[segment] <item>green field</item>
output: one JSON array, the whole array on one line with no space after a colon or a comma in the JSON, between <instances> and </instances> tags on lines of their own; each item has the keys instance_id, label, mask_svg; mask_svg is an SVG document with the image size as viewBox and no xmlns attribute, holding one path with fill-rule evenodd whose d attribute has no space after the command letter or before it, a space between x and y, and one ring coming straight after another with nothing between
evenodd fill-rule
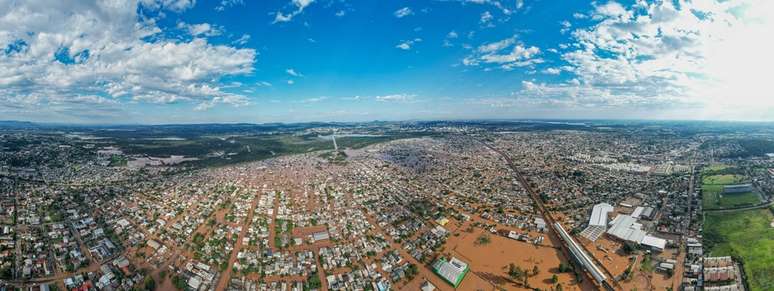
<instances>
[{"instance_id":1,"label":"green field","mask_svg":"<svg viewBox=\"0 0 774 291\"><path fill-rule=\"evenodd\" d=\"M729 168L729 166L728 165L720 164L714 164L705 168L703 172L706 174L711 174L719 172Z\"/></svg>"},{"instance_id":2,"label":"green field","mask_svg":"<svg viewBox=\"0 0 774 291\"><path fill-rule=\"evenodd\" d=\"M760 202L758 194L752 192L744 193L722 194L724 185L729 185L743 183L747 181L746 176L735 174L707 174L710 173L717 173L723 171L729 171L729 167L716 165L705 170L702 180L702 191L703 207L706 209L717 209L756 204Z\"/></svg>"},{"instance_id":3,"label":"green field","mask_svg":"<svg viewBox=\"0 0 774 291\"><path fill-rule=\"evenodd\" d=\"M723 175L712 175L703 177L703 184L708 185L725 185L742 183L746 180L744 176L738 175L728 174Z\"/></svg>"},{"instance_id":4,"label":"green field","mask_svg":"<svg viewBox=\"0 0 774 291\"><path fill-rule=\"evenodd\" d=\"M721 207L725 208L738 206L749 205L754 205L760 202L759 194L751 192L746 193L722 194L718 203Z\"/></svg>"},{"instance_id":5,"label":"green field","mask_svg":"<svg viewBox=\"0 0 774 291\"><path fill-rule=\"evenodd\" d=\"M774 229L770 225L774 219L771 209L759 209L732 213L707 213L704 225L704 241L711 256L733 256L742 260L744 264L744 270L747 275L751 290L774 290Z\"/></svg>"}]
</instances>

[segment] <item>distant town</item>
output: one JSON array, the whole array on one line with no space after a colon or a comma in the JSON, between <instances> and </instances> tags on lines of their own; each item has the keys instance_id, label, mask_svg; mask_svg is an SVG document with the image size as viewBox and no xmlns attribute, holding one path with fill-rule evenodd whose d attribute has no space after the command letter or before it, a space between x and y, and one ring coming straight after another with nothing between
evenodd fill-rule
<instances>
[{"instance_id":1,"label":"distant town","mask_svg":"<svg viewBox=\"0 0 774 291\"><path fill-rule=\"evenodd\" d=\"M764 123L571 120L507 120L499 121L423 121L407 122L86 126L0 121L0 290L586 290L774 290L774 126Z\"/></svg>"}]
</instances>

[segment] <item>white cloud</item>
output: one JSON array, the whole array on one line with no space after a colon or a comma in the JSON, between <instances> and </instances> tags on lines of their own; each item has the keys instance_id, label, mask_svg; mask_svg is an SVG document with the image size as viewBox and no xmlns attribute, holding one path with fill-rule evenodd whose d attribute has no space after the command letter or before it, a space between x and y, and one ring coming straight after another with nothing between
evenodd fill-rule
<instances>
[{"instance_id":1,"label":"white cloud","mask_svg":"<svg viewBox=\"0 0 774 291\"><path fill-rule=\"evenodd\" d=\"M376 95L375 100L381 102L396 102L405 103L414 102L415 100L416 95L412 94L408 94L402 93L401 94L397 94L385 95L377 96Z\"/></svg>"},{"instance_id":2,"label":"white cloud","mask_svg":"<svg viewBox=\"0 0 774 291\"><path fill-rule=\"evenodd\" d=\"M422 39L420 38L416 38L412 40L401 41L401 42L397 45L394 47L404 50L410 50L414 44L422 41Z\"/></svg>"},{"instance_id":3,"label":"white cloud","mask_svg":"<svg viewBox=\"0 0 774 291\"><path fill-rule=\"evenodd\" d=\"M240 6L244 5L244 0L222 0L219 5L218 4L215 8L216 11L223 11L226 9L231 7Z\"/></svg>"},{"instance_id":4,"label":"white cloud","mask_svg":"<svg viewBox=\"0 0 774 291\"><path fill-rule=\"evenodd\" d=\"M336 12L335 15L335 16L340 17L342 17L346 15L346 11L342 10L340 10Z\"/></svg>"},{"instance_id":5,"label":"white cloud","mask_svg":"<svg viewBox=\"0 0 774 291\"><path fill-rule=\"evenodd\" d=\"M394 16L398 18L402 18L408 16L413 15L413 11L408 7L404 7L400 9L399 9L394 12Z\"/></svg>"},{"instance_id":6,"label":"white cloud","mask_svg":"<svg viewBox=\"0 0 774 291\"><path fill-rule=\"evenodd\" d=\"M165 9L170 10L176 12L181 12L190 8L194 6L196 1L194 0L140 0L139 3L148 8L155 9ZM127 1L125 4L134 6L134 2ZM111 4L105 4L106 6Z\"/></svg>"},{"instance_id":7,"label":"white cloud","mask_svg":"<svg viewBox=\"0 0 774 291\"><path fill-rule=\"evenodd\" d=\"M186 31L193 37L204 36L210 37L213 36L217 36L222 33L221 29L212 25L208 23L194 24L188 24L184 22L178 22L177 27Z\"/></svg>"},{"instance_id":8,"label":"white cloud","mask_svg":"<svg viewBox=\"0 0 774 291\"><path fill-rule=\"evenodd\" d=\"M515 98L509 97L494 97L490 98L478 98L470 99L466 100L466 103L474 105L478 105L495 108L508 108L515 107L519 104L519 100Z\"/></svg>"},{"instance_id":9,"label":"white cloud","mask_svg":"<svg viewBox=\"0 0 774 291\"><path fill-rule=\"evenodd\" d=\"M295 83L294 80L290 79L291 80L287 80L287 84L289 85L293 85Z\"/></svg>"},{"instance_id":10,"label":"white cloud","mask_svg":"<svg viewBox=\"0 0 774 291\"><path fill-rule=\"evenodd\" d=\"M455 31L450 31L446 36L444 39L443 46L446 47L452 47L453 45L452 40L457 39L459 36L457 32Z\"/></svg>"},{"instance_id":11,"label":"white cloud","mask_svg":"<svg viewBox=\"0 0 774 291\"><path fill-rule=\"evenodd\" d=\"M602 5L597 6L593 15L593 19L615 18L622 19L627 18L631 18L633 14L625 9L621 4L614 1L610 1Z\"/></svg>"},{"instance_id":12,"label":"white cloud","mask_svg":"<svg viewBox=\"0 0 774 291\"><path fill-rule=\"evenodd\" d=\"M244 45L250 40L251 36L248 34L244 34L238 39L232 42L233 44Z\"/></svg>"},{"instance_id":13,"label":"white cloud","mask_svg":"<svg viewBox=\"0 0 774 291\"><path fill-rule=\"evenodd\" d=\"M560 33L564 34L566 33L571 29L572 25L569 21L565 20L561 22L560 23L560 24L562 27L560 31Z\"/></svg>"},{"instance_id":14,"label":"white cloud","mask_svg":"<svg viewBox=\"0 0 774 291\"><path fill-rule=\"evenodd\" d=\"M577 13L573 13L573 18L578 19L584 19L588 18L588 16L582 13L576 12Z\"/></svg>"},{"instance_id":15,"label":"white cloud","mask_svg":"<svg viewBox=\"0 0 774 291\"><path fill-rule=\"evenodd\" d=\"M324 101L328 99L328 97L324 96L320 96L322 97L316 97L304 99L299 102L302 103L307 103L305 104L314 103L318 103Z\"/></svg>"},{"instance_id":16,"label":"white cloud","mask_svg":"<svg viewBox=\"0 0 774 291\"><path fill-rule=\"evenodd\" d=\"M236 106L243 106L249 104L246 98L242 96L231 94L226 94L228 95L218 96L213 98L209 100L204 101L197 105L194 109L196 111L204 111L209 109L215 106L216 104L221 103L230 104Z\"/></svg>"},{"instance_id":17,"label":"white cloud","mask_svg":"<svg viewBox=\"0 0 774 291\"><path fill-rule=\"evenodd\" d=\"M304 75L299 72L297 72L293 69L292 68L288 68L287 70L286 68L286 73L289 75L296 77L304 77L302 76Z\"/></svg>"},{"instance_id":18,"label":"white cloud","mask_svg":"<svg viewBox=\"0 0 774 291\"><path fill-rule=\"evenodd\" d=\"M506 15L512 14L516 10L521 10L524 6L524 1L522 0L509 1L489 0L449 0L451 1L462 2L460 3L467 4L490 5L498 9L502 13ZM502 4L504 3L512 3L510 4Z\"/></svg>"},{"instance_id":19,"label":"white cloud","mask_svg":"<svg viewBox=\"0 0 774 291\"><path fill-rule=\"evenodd\" d=\"M292 20L296 16L302 13L304 9L314 2L314 0L292 0L291 3L294 7L296 9L286 14L282 13L281 11L277 11L275 15L275 19L272 23L284 22L288 22Z\"/></svg>"},{"instance_id":20,"label":"white cloud","mask_svg":"<svg viewBox=\"0 0 774 291\"><path fill-rule=\"evenodd\" d=\"M198 102L242 104L247 102L246 97L225 92L219 83L220 77L252 73L256 52L251 49L239 49L224 45L214 45L202 38L195 38L189 41L169 40L158 34L161 30L154 21L138 14L138 4L150 9L165 9L181 11L193 5L193 1L145 1L139 3L127 1L85 3L78 1L30 1L18 2L0 14L0 47L11 43L23 44L24 48L9 54L0 54L0 95L27 101L19 103L31 106L68 102L76 103L93 102L111 105L103 100L161 103L178 102ZM149 36L155 36L153 43L142 40ZM0 100L0 107L10 105Z\"/></svg>"},{"instance_id":21,"label":"white cloud","mask_svg":"<svg viewBox=\"0 0 774 291\"><path fill-rule=\"evenodd\" d=\"M561 69L557 68L547 68L542 71L542 72L546 74L553 75L557 75L561 73Z\"/></svg>"},{"instance_id":22,"label":"white cloud","mask_svg":"<svg viewBox=\"0 0 774 291\"><path fill-rule=\"evenodd\" d=\"M596 23L589 28L578 28L571 34L578 45L561 56L570 65L563 69L577 76L577 83L543 84L527 87L550 93L573 93L573 100L587 99L592 104L643 104L654 107L677 106L702 107L702 112L691 118L717 118L774 119L774 96L771 89L770 69L774 66L774 43L767 37L774 28L774 2L759 0L731 0L720 2L710 1L682 2L676 7L671 0L652 3L640 1L628 8L614 1L595 7L590 16Z\"/></svg>"},{"instance_id":23,"label":"white cloud","mask_svg":"<svg viewBox=\"0 0 774 291\"><path fill-rule=\"evenodd\" d=\"M510 70L519 67L523 67L532 66L543 62L543 59L539 58L540 49L534 46L527 46L517 41L515 36L495 42L481 45L470 55L463 59L463 64L467 66L494 65L504 70Z\"/></svg>"},{"instance_id":24,"label":"white cloud","mask_svg":"<svg viewBox=\"0 0 774 291\"><path fill-rule=\"evenodd\" d=\"M491 22L493 18L492 14L488 11L484 11L486 12L481 13L480 20L480 24L483 25L487 25L491 26L492 25Z\"/></svg>"}]
</instances>

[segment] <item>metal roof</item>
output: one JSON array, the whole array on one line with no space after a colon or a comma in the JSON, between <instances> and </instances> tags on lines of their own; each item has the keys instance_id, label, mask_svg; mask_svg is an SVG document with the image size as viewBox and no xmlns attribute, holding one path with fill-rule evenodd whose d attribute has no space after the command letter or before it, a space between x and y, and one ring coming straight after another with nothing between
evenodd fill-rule
<instances>
[{"instance_id":1,"label":"metal roof","mask_svg":"<svg viewBox=\"0 0 774 291\"><path fill-rule=\"evenodd\" d=\"M619 215L615 217L610 228L607 233L616 237L623 240L639 243L642 241L646 234L646 232L641 229L642 225L638 223L634 217L627 215L623 215L619 214Z\"/></svg>"},{"instance_id":2,"label":"metal roof","mask_svg":"<svg viewBox=\"0 0 774 291\"><path fill-rule=\"evenodd\" d=\"M660 250L664 249L666 245L666 240L648 235L646 235L641 242L642 245L644 245L656 248Z\"/></svg>"},{"instance_id":3,"label":"metal roof","mask_svg":"<svg viewBox=\"0 0 774 291\"><path fill-rule=\"evenodd\" d=\"M614 207L607 203L600 203L593 207L591 216L589 221L589 225L600 226L607 226L607 214L613 211Z\"/></svg>"}]
</instances>

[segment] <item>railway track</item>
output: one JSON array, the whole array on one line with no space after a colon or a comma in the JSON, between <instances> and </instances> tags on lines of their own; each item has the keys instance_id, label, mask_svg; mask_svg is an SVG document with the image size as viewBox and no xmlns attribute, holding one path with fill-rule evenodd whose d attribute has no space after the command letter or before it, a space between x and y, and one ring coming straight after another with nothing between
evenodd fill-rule
<instances>
[{"instance_id":1,"label":"railway track","mask_svg":"<svg viewBox=\"0 0 774 291\"><path fill-rule=\"evenodd\" d=\"M594 259L585 254L585 250L579 245L573 241L571 237L564 231L544 205L542 200L534 189L530 185L525 177L514 164L512 160L509 156L493 146L480 140L479 142L502 157L506 162L509 168L511 168L519 182L529 195L531 199L536 206L547 225L550 225L552 230L562 242L562 250L565 256L576 258L577 262L585 272L582 272L586 277L596 283L601 288L608 291L616 290L609 281L612 281L620 290L620 287L615 281L605 278L610 275L596 267L593 261ZM583 263L584 260L588 260L588 263Z\"/></svg>"}]
</instances>

